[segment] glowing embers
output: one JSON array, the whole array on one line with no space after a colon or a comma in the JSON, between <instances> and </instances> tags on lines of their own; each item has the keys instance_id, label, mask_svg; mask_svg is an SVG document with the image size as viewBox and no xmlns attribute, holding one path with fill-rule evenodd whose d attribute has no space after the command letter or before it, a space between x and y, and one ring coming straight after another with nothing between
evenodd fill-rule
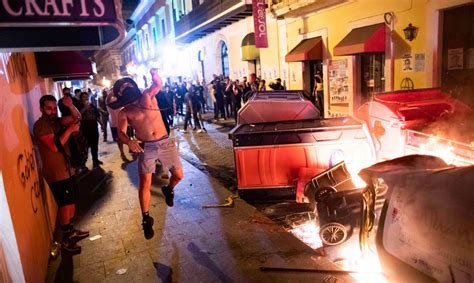
<instances>
[{"instance_id":1,"label":"glowing embers","mask_svg":"<svg viewBox=\"0 0 474 283\"><path fill-rule=\"evenodd\" d=\"M317 222L312 214L308 214L310 220L300 221L292 221L290 216L284 221L292 227L288 231L307 245L313 249L317 249L322 247L322 242L319 236L319 226Z\"/></svg>"},{"instance_id":2,"label":"glowing embers","mask_svg":"<svg viewBox=\"0 0 474 283\"><path fill-rule=\"evenodd\" d=\"M343 251L343 258L335 263L343 270L356 271L349 274L359 282L367 283L372 282L376 283L389 282L383 274L382 268L377 254L373 246L368 250L367 255L363 255L357 247L353 246L351 247L345 247Z\"/></svg>"},{"instance_id":3,"label":"glowing embers","mask_svg":"<svg viewBox=\"0 0 474 283\"><path fill-rule=\"evenodd\" d=\"M407 130L406 141L406 154L412 154L412 153L435 156L440 158L448 164L459 166L474 165L474 143L468 144L448 139L411 130Z\"/></svg>"}]
</instances>

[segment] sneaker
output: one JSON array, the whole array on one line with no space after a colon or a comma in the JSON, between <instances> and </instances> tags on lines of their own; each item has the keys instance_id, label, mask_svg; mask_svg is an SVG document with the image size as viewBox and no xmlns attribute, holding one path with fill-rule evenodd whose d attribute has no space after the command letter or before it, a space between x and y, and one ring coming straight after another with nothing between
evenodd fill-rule
<instances>
[{"instance_id":1,"label":"sneaker","mask_svg":"<svg viewBox=\"0 0 474 283\"><path fill-rule=\"evenodd\" d=\"M79 242L79 241L88 237L89 237L89 231L82 231L75 229L73 229L69 237L69 239L75 242Z\"/></svg>"},{"instance_id":2,"label":"sneaker","mask_svg":"<svg viewBox=\"0 0 474 283\"><path fill-rule=\"evenodd\" d=\"M202 131L206 133L207 133L206 127L205 129L203 126Z\"/></svg>"},{"instance_id":3,"label":"sneaker","mask_svg":"<svg viewBox=\"0 0 474 283\"><path fill-rule=\"evenodd\" d=\"M81 253L81 247L76 244L76 242L70 239L69 239L62 241L62 249L67 252L74 254L78 254Z\"/></svg>"},{"instance_id":4,"label":"sneaker","mask_svg":"<svg viewBox=\"0 0 474 283\"><path fill-rule=\"evenodd\" d=\"M166 203L169 207L173 207L174 205L174 193L173 188L168 187L170 186L165 186L163 187L162 188L162 192L165 197L165 201Z\"/></svg>"},{"instance_id":5,"label":"sneaker","mask_svg":"<svg viewBox=\"0 0 474 283\"><path fill-rule=\"evenodd\" d=\"M154 234L154 232L153 227L152 227L154 223L154 219L151 217L147 217L146 221L145 218L142 223L145 239L149 240L149 239L153 238Z\"/></svg>"},{"instance_id":6,"label":"sneaker","mask_svg":"<svg viewBox=\"0 0 474 283\"><path fill-rule=\"evenodd\" d=\"M204 131L201 129L199 129L195 132L198 133L202 133Z\"/></svg>"}]
</instances>

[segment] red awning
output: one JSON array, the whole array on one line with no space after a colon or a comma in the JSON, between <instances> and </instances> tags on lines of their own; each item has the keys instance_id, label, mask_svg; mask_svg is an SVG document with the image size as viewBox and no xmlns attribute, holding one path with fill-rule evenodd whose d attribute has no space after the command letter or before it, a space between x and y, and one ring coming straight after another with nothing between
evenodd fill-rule
<instances>
[{"instance_id":1,"label":"red awning","mask_svg":"<svg viewBox=\"0 0 474 283\"><path fill-rule=\"evenodd\" d=\"M319 37L312 38L303 40L285 56L286 62L294 62L314 60L322 60L322 39L323 38Z\"/></svg>"},{"instance_id":2,"label":"red awning","mask_svg":"<svg viewBox=\"0 0 474 283\"><path fill-rule=\"evenodd\" d=\"M381 52L385 52L385 23L378 24L354 29L340 42L336 46L334 49L334 56L352 55L362 53Z\"/></svg>"},{"instance_id":3,"label":"red awning","mask_svg":"<svg viewBox=\"0 0 474 283\"><path fill-rule=\"evenodd\" d=\"M80 80L89 79L93 72L92 62L81 54L81 52L73 51L63 51L61 52L45 52L35 53L38 75L41 77L47 77L52 78L55 80Z\"/></svg>"}]
</instances>

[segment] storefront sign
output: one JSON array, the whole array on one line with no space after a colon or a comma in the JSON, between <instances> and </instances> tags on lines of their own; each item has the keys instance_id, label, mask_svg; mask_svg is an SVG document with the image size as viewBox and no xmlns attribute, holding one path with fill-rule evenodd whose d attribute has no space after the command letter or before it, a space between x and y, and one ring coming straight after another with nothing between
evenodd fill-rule
<instances>
[{"instance_id":1,"label":"storefront sign","mask_svg":"<svg viewBox=\"0 0 474 283\"><path fill-rule=\"evenodd\" d=\"M253 13L255 36L255 46L258 48L267 48L268 46L267 34L266 17L266 13L265 9L266 7L265 0L252 0Z\"/></svg>"},{"instance_id":2,"label":"storefront sign","mask_svg":"<svg viewBox=\"0 0 474 283\"><path fill-rule=\"evenodd\" d=\"M29 23L47 23L50 25L59 22L113 22L116 20L115 5L114 0L95 0L91 1L55 0L44 1L38 0L2 0L0 8L0 23L8 22L20 24Z\"/></svg>"},{"instance_id":3,"label":"storefront sign","mask_svg":"<svg viewBox=\"0 0 474 283\"><path fill-rule=\"evenodd\" d=\"M84 49L89 50L108 48L119 42L126 35L120 11L121 0L0 0L0 52L46 51L58 51Z\"/></svg>"}]
</instances>

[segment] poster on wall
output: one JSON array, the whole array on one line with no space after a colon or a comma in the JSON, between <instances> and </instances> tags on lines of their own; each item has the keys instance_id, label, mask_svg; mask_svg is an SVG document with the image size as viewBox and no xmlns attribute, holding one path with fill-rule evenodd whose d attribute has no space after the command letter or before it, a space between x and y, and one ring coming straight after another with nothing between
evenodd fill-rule
<instances>
[{"instance_id":1,"label":"poster on wall","mask_svg":"<svg viewBox=\"0 0 474 283\"><path fill-rule=\"evenodd\" d=\"M404 54L402 58L402 71L405 72L412 72L413 70L413 59L411 54Z\"/></svg>"},{"instance_id":2,"label":"poster on wall","mask_svg":"<svg viewBox=\"0 0 474 283\"><path fill-rule=\"evenodd\" d=\"M450 70L464 69L463 68L463 48L458 48L454 49L448 49L448 65L447 69Z\"/></svg>"},{"instance_id":3,"label":"poster on wall","mask_svg":"<svg viewBox=\"0 0 474 283\"><path fill-rule=\"evenodd\" d=\"M342 60L331 60L328 66L329 78L329 104L348 104L352 96L352 72L349 65L348 59L344 59Z\"/></svg>"},{"instance_id":4,"label":"poster on wall","mask_svg":"<svg viewBox=\"0 0 474 283\"><path fill-rule=\"evenodd\" d=\"M474 48L470 48L469 50L468 48L467 57L467 68L472 69L474 69Z\"/></svg>"},{"instance_id":5,"label":"poster on wall","mask_svg":"<svg viewBox=\"0 0 474 283\"><path fill-rule=\"evenodd\" d=\"M415 56L415 72L424 72L425 68L425 54L423 53L416 53Z\"/></svg>"}]
</instances>

